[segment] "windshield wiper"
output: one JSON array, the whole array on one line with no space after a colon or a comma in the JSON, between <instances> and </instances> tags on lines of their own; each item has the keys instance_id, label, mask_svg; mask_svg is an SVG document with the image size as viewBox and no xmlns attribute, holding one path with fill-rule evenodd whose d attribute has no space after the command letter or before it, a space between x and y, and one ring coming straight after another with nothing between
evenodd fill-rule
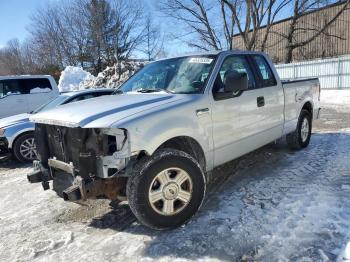
<instances>
[{"instance_id":1,"label":"windshield wiper","mask_svg":"<svg viewBox=\"0 0 350 262\"><path fill-rule=\"evenodd\" d=\"M164 89L159 88L149 89L145 89L141 88L141 89L136 90L137 92L144 93L148 93L161 92L163 91L167 93L172 93L171 91Z\"/></svg>"}]
</instances>

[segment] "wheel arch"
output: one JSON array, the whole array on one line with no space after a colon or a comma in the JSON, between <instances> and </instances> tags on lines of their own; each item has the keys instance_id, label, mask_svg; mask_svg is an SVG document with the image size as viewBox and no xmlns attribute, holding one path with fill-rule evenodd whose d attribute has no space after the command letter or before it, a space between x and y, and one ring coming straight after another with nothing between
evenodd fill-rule
<instances>
[{"instance_id":1,"label":"wheel arch","mask_svg":"<svg viewBox=\"0 0 350 262\"><path fill-rule=\"evenodd\" d=\"M32 133L34 134L34 130L23 130L23 131L16 133L16 134L13 139L11 143L9 143L9 149L13 150L13 148L16 142L21 136Z\"/></svg>"},{"instance_id":2,"label":"wheel arch","mask_svg":"<svg viewBox=\"0 0 350 262\"><path fill-rule=\"evenodd\" d=\"M162 143L155 151L156 152L161 149L168 148L176 149L185 152L190 155L195 159L197 160L201 167L204 172L205 172L206 168L206 159L204 151L199 142L195 139L189 136L178 136L169 139Z\"/></svg>"},{"instance_id":3,"label":"wheel arch","mask_svg":"<svg viewBox=\"0 0 350 262\"><path fill-rule=\"evenodd\" d=\"M307 101L307 103L306 101L301 109L302 110L304 110L308 111L311 115L312 118L313 114L313 106L311 102L312 101Z\"/></svg>"}]
</instances>

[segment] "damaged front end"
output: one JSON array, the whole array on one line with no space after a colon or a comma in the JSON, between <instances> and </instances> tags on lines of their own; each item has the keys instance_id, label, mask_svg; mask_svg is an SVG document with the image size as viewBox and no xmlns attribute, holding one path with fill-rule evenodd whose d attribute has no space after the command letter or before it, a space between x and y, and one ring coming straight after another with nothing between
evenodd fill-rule
<instances>
[{"instance_id":1,"label":"damaged front end","mask_svg":"<svg viewBox=\"0 0 350 262\"><path fill-rule=\"evenodd\" d=\"M129 168L137 154L133 158L130 148L127 131L123 129L116 129L67 127L52 125L36 124L35 138L37 145L38 161L34 161L34 171L28 175L29 182L34 183L41 182L45 191L50 188L49 181L52 181L53 190L60 196L69 201L76 201L85 200L89 198L106 198L114 200L125 200L125 187L127 179L126 172Z\"/></svg>"}]
</instances>

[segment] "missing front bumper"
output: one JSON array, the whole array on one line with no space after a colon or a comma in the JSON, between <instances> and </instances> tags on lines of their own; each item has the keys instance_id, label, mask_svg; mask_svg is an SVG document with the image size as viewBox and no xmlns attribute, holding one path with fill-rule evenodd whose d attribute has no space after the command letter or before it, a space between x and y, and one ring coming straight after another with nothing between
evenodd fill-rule
<instances>
[{"instance_id":1,"label":"missing front bumper","mask_svg":"<svg viewBox=\"0 0 350 262\"><path fill-rule=\"evenodd\" d=\"M93 179L87 180L79 176L75 176L74 166L55 159L49 159L48 163L49 165L49 169L43 167L43 165L38 161L34 161L34 171L27 175L28 181L31 183L42 183L44 190L50 189L49 183L52 179L52 189L61 197L66 201L71 201L75 202L80 201L84 201L88 199L105 198L113 200L125 200L125 187L127 179L125 177L121 177L106 179L102 179L97 177Z\"/></svg>"}]
</instances>

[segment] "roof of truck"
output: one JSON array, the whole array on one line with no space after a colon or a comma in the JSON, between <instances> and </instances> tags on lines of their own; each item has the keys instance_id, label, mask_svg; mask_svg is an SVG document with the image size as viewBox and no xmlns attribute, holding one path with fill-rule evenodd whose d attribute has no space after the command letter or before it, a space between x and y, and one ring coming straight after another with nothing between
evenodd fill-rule
<instances>
[{"instance_id":1,"label":"roof of truck","mask_svg":"<svg viewBox=\"0 0 350 262\"><path fill-rule=\"evenodd\" d=\"M156 61L159 61L174 58L184 57L199 56L217 55L224 54L260 54L263 52L256 51L242 50L238 49L234 49L232 50L220 50L212 51L200 52L188 53L183 55L179 55L171 57L158 60Z\"/></svg>"}]
</instances>

